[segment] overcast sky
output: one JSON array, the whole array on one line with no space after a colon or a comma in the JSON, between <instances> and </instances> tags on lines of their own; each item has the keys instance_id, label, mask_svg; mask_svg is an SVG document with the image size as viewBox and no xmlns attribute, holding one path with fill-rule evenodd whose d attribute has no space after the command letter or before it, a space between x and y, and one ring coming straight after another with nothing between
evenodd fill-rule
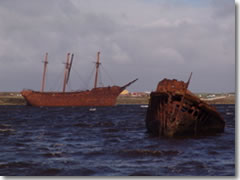
<instances>
[{"instance_id":1,"label":"overcast sky","mask_svg":"<svg viewBox=\"0 0 240 180\"><path fill-rule=\"evenodd\" d=\"M129 91L148 91L155 90L158 82L164 78L177 79L187 81L189 74L193 72L192 80L188 88L194 92L235 92L235 5L233 0L86 0L43 0L39 1L27 0L0 0L0 91L20 91L24 88L40 90L45 52L49 53L46 90L61 90L63 80L64 64L68 52L75 54L69 90L92 88L93 84L91 76L96 58L97 51L101 51L101 80L105 86L110 85L122 85L136 78L140 80L129 87Z\"/></svg>"}]
</instances>

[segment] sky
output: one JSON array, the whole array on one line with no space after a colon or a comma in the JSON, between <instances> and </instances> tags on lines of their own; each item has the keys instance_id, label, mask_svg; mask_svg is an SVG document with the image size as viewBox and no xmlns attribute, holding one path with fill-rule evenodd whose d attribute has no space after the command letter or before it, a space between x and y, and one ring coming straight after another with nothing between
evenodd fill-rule
<instances>
[{"instance_id":1,"label":"sky","mask_svg":"<svg viewBox=\"0 0 240 180\"><path fill-rule=\"evenodd\" d=\"M90 89L93 87L94 65L98 51L100 51L101 70L99 85L123 85L136 78L140 79L129 87L128 91L155 91L158 82L165 78L186 81L192 71L193 75L189 87L192 92L235 92L235 2L231 0L123 0L43 0L39 1L25 0L0 0L0 7L0 91L20 91L24 89L40 90L42 78L44 56L48 51L48 60L46 90L53 91L62 89L64 73L64 65L68 52L74 53L74 60L68 90Z\"/></svg>"}]
</instances>

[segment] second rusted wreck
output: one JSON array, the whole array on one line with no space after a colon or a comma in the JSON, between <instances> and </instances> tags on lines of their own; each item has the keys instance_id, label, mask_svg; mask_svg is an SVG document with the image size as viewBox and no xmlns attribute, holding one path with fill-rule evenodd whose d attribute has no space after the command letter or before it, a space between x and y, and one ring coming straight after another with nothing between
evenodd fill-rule
<instances>
[{"instance_id":1,"label":"second rusted wreck","mask_svg":"<svg viewBox=\"0 0 240 180\"><path fill-rule=\"evenodd\" d=\"M225 122L221 115L218 113L214 107L201 100L188 90L187 89L191 78L191 74L187 83L181 81L165 79L159 82L156 91L151 93L149 104L146 117L146 126L148 131L153 134L159 136L165 136L169 137L178 136L199 135L203 135L215 133L219 133L224 131Z\"/></svg>"}]
</instances>

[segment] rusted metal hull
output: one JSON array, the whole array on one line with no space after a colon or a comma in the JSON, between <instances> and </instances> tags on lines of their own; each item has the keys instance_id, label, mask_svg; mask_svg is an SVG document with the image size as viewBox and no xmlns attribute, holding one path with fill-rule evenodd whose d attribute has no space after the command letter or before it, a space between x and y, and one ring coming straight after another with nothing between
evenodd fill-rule
<instances>
[{"instance_id":1,"label":"rusted metal hull","mask_svg":"<svg viewBox=\"0 0 240 180\"><path fill-rule=\"evenodd\" d=\"M156 91L151 93L150 97L149 106L147 111L146 120L146 126L149 132L155 135L160 136L165 136L170 137L177 136L200 135L204 135L224 132L225 122L221 115L217 112L215 108L204 102L195 96L189 91L184 89L186 84L182 81L170 80L165 79L159 83Z\"/></svg>"},{"instance_id":2,"label":"rusted metal hull","mask_svg":"<svg viewBox=\"0 0 240 180\"><path fill-rule=\"evenodd\" d=\"M43 106L112 106L116 104L116 100L118 95L122 92L123 88L118 86L113 86L111 87L95 88L91 90L74 92L41 92L30 90L23 90L21 93L27 102L27 105L40 107Z\"/></svg>"}]
</instances>

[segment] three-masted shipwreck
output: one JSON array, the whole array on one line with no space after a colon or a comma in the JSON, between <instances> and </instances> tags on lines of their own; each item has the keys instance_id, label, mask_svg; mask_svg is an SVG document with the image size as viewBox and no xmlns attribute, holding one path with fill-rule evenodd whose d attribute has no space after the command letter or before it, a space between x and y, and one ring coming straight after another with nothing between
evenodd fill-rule
<instances>
[{"instance_id":1,"label":"three-masted shipwreck","mask_svg":"<svg viewBox=\"0 0 240 180\"><path fill-rule=\"evenodd\" d=\"M149 105L146 116L146 125L148 132L154 135L171 137L176 136L207 135L219 133L224 132L225 122L221 115L218 113L214 107L201 100L192 93L187 89L189 85L192 74L192 72L187 82L187 83L181 81L165 79L159 82L156 91L151 93L150 98Z\"/></svg>"},{"instance_id":2,"label":"three-masted shipwreck","mask_svg":"<svg viewBox=\"0 0 240 180\"><path fill-rule=\"evenodd\" d=\"M65 68L64 77L63 88L62 92L44 92L45 84L45 77L48 61L48 53L46 53L44 64L44 69L43 74L41 91L25 90L21 91L22 96L26 99L27 105L40 107L49 106L112 106L116 104L116 100L119 94L127 87L133 83L138 80L136 79L130 82L123 86L115 86L101 87L97 87L98 75L99 68L100 64L100 52L97 53L96 71L94 84L94 88L90 90L78 91L70 92L66 92L66 88L70 75L74 54L67 53L67 60Z\"/></svg>"}]
</instances>

